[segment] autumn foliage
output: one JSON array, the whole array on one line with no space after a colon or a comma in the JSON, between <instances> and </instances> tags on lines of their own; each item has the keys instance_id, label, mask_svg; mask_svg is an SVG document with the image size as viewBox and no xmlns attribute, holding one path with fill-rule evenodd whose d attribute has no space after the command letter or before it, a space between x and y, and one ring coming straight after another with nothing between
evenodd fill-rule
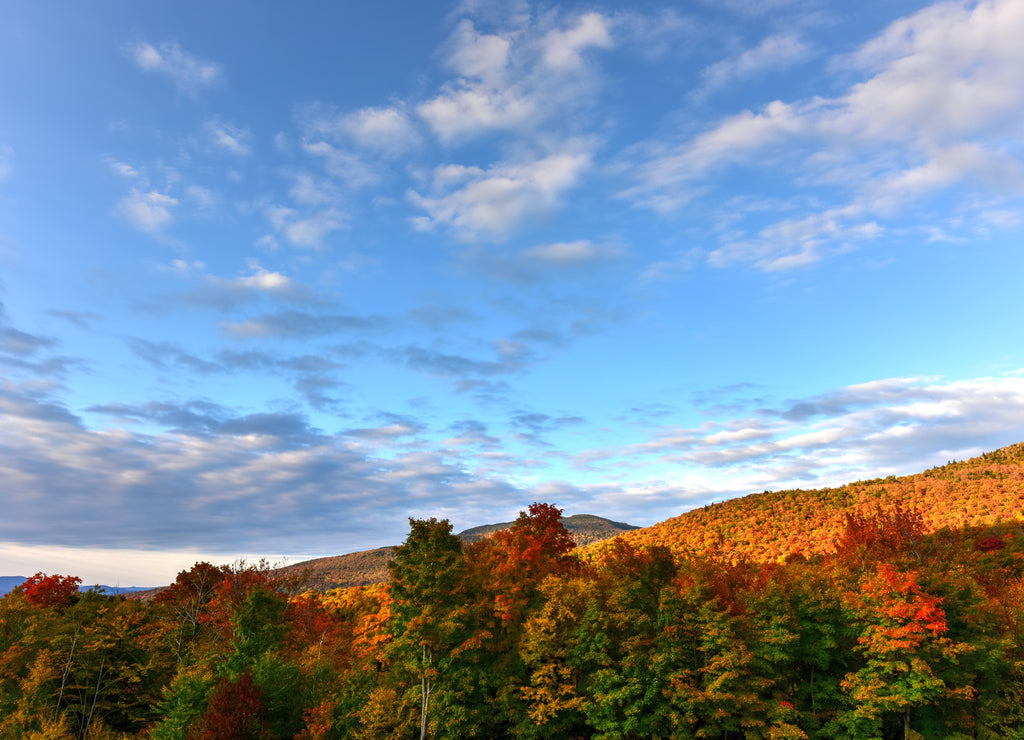
<instances>
[{"instance_id":1,"label":"autumn foliage","mask_svg":"<svg viewBox=\"0 0 1024 740\"><path fill-rule=\"evenodd\" d=\"M641 546L661 544L684 556L717 553L720 557L736 561L746 559L764 562L781 562L794 555L808 558L834 553L850 520L895 510L919 518L924 531L957 530L1019 520L1024 509L1024 442L985 454L969 461L955 462L914 475L861 481L834 488L764 492L698 508L653 526L627 533L622 538ZM593 547L598 550L608 545L599 543Z\"/></svg>"},{"instance_id":2,"label":"autumn foliage","mask_svg":"<svg viewBox=\"0 0 1024 740\"><path fill-rule=\"evenodd\" d=\"M906 479L849 487L850 491L910 491L948 483L942 502L953 515L948 523L910 497L867 496L852 506L807 519L808 494L751 499L714 515L696 511L688 527L655 527L582 551L575 549L555 506L535 503L509 528L465 545L443 519L410 520L409 536L393 553L388 584L301 593L294 579L260 563L225 566L197 563L149 603L77 590L77 578L38 574L0 601L0 738L15 740L54 738L185 740L295 738L302 740L445 738L801 739L1024 738L1024 522L1014 516L958 519L959 482L999 481L1013 501L1021 451L1015 448ZM830 521L820 547L809 548L801 522L812 528ZM773 512L741 527L736 512ZM659 542L657 532L680 534Z\"/></svg>"},{"instance_id":3,"label":"autumn foliage","mask_svg":"<svg viewBox=\"0 0 1024 740\"><path fill-rule=\"evenodd\" d=\"M81 579L77 577L56 575L48 575L44 573L37 573L21 584L20 588L27 601L34 606L41 607L67 607L78 593Z\"/></svg>"}]
</instances>

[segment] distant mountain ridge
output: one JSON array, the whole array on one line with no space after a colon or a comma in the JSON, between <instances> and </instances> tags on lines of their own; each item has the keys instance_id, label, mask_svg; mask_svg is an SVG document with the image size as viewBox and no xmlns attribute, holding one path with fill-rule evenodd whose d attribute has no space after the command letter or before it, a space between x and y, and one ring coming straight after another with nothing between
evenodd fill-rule
<instances>
[{"instance_id":1,"label":"distant mountain ridge","mask_svg":"<svg viewBox=\"0 0 1024 740\"><path fill-rule=\"evenodd\" d=\"M275 575L287 577L303 577L307 588L317 590L382 583L388 579L387 563L392 557L394 545L370 550L314 559L272 569ZM583 514L563 518L562 522L573 535L579 547L586 546L631 530L639 529L633 525L609 520L595 515ZM483 525L466 530L458 535L467 543L482 539L492 533L512 526L513 522ZM125 588L101 586L108 594L134 594L136 598L150 598L165 587L129 587ZM0 577L0 597L27 579L19 576Z\"/></svg>"},{"instance_id":2,"label":"distant mountain ridge","mask_svg":"<svg viewBox=\"0 0 1024 740\"><path fill-rule=\"evenodd\" d=\"M394 547L384 547L371 550L310 560L274 569L275 574L285 576L305 576L307 588L318 590L329 590L334 588L365 585L385 582L388 578L387 564L393 555ZM572 534L578 546L587 546L639 528L630 524L612 521L595 515L582 514L562 518L563 524ZM473 527L457 534L467 544L486 538L495 532L511 527L514 522L504 522Z\"/></svg>"},{"instance_id":3,"label":"distant mountain ridge","mask_svg":"<svg viewBox=\"0 0 1024 740\"><path fill-rule=\"evenodd\" d=\"M111 595L117 595L145 591L149 590L153 587L114 587L102 585L97 586L93 585L87 586L83 584L79 590L84 591L94 588L100 589L105 593ZM18 576L0 576L0 597L4 596L12 590L26 581L28 577Z\"/></svg>"},{"instance_id":4,"label":"distant mountain ridge","mask_svg":"<svg viewBox=\"0 0 1024 740\"><path fill-rule=\"evenodd\" d=\"M582 547L617 536L625 532L640 529L640 527L621 522L617 522L593 515L581 514L562 518L562 524L571 532L578 547ZM511 527L515 522L503 522L503 523L484 525L471 528L457 534L467 544L481 540L494 533Z\"/></svg>"},{"instance_id":5,"label":"distant mountain ridge","mask_svg":"<svg viewBox=\"0 0 1024 740\"><path fill-rule=\"evenodd\" d=\"M0 576L0 596L6 595L8 593L27 579L27 577L19 576Z\"/></svg>"},{"instance_id":6,"label":"distant mountain ridge","mask_svg":"<svg viewBox=\"0 0 1024 740\"><path fill-rule=\"evenodd\" d=\"M834 488L767 491L700 507L643 529L592 515L573 515L562 520L585 553L595 553L617 538L638 546L662 545L682 554L711 554L729 559L749 559L762 562L779 562L794 556L810 557L831 552L844 528L846 514L869 514L896 506L920 512L927 531L968 527L1015 526L1024 531L1024 443L1017 443L965 461L954 461L917 474L854 482ZM277 568L274 572L285 577L305 575L307 588L320 590L385 582L388 577L387 566L395 547L382 548L316 559ZM458 534L468 544L512 525L512 521L470 528ZM0 577L0 595L25 579L17 577ZM124 592L143 589L120 589Z\"/></svg>"},{"instance_id":7,"label":"distant mountain ridge","mask_svg":"<svg viewBox=\"0 0 1024 740\"><path fill-rule=\"evenodd\" d=\"M836 540L844 530L846 513L864 515L899 505L902 509L920 511L926 530L932 532L945 528L986 527L1001 523L1020 522L1024 516L1024 443L1018 443L965 461L953 462L917 474L856 482L833 488L758 493L694 509L659 523L620 535L621 539L639 546L660 544L680 553L699 554L711 553L733 559L746 558L762 562L779 562L796 555L808 557L833 551ZM586 548L592 551L608 546L607 541Z\"/></svg>"}]
</instances>

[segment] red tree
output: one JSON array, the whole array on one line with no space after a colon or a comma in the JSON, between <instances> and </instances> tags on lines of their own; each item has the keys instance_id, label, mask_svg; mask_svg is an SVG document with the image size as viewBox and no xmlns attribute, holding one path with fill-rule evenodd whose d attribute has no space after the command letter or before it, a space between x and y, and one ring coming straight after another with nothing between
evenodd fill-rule
<instances>
[{"instance_id":1,"label":"red tree","mask_svg":"<svg viewBox=\"0 0 1024 740\"><path fill-rule=\"evenodd\" d=\"M191 740L262 740L267 737L266 708L263 693L249 672L244 672L235 680L223 679L213 692L207 709L190 736Z\"/></svg>"},{"instance_id":2,"label":"red tree","mask_svg":"<svg viewBox=\"0 0 1024 740\"><path fill-rule=\"evenodd\" d=\"M20 587L27 601L35 606L61 608L70 604L72 600L78 593L81 579L73 576L48 575L39 571L23 583Z\"/></svg>"}]
</instances>

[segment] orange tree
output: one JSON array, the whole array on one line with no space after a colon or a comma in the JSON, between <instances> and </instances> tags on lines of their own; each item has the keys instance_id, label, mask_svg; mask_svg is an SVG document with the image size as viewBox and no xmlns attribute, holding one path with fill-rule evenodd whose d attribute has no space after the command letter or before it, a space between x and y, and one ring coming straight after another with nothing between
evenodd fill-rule
<instances>
[{"instance_id":1,"label":"orange tree","mask_svg":"<svg viewBox=\"0 0 1024 740\"><path fill-rule=\"evenodd\" d=\"M920 584L917 571L899 571L890 563L882 562L860 579L858 592L848 595L850 613L860 630L857 650L865 659L862 667L847 674L842 683L852 707L839 717L835 728L843 728L843 735L853 738L878 738L886 725L901 724L904 738L917 737L912 726L914 713L932 708L944 701L973 699L972 687L946 682L944 673L955 665L958 657L974 649L966 643L953 641L946 636L948 625L941 598L925 591Z\"/></svg>"}]
</instances>

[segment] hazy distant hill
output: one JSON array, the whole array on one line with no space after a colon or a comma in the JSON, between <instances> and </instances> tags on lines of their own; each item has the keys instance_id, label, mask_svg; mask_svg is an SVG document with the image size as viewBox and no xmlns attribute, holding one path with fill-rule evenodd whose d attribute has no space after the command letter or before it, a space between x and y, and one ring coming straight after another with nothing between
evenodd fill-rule
<instances>
[{"instance_id":1,"label":"hazy distant hill","mask_svg":"<svg viewBox=\"0 0 1024 740\"><path fill-rule=\"evenodd\" d=\"M609 520L593 515L583 514L562 518L562 524L572 533L577 546L582 547L640 528L633 525ZM505 522L496 524L484 525L465 530L458 535L465 543L471 543L485 538L489 535L512 526L514 522Z\"/></svg>"},{"instance_id":2,"label":"hazy distant hill","mask_svg":"<svg viewBox=\"0 0 1024 740\"><path fill-rule=\"evenodd\" d=\"M27 577L19 576L0 576L0 596L5 595L11 591L11 590L25 581Z\"/></svg>"},{"instance_id":3,"label":"hazy distant hill","mask_svg":"<svg viewBox=\"0 0 1024 740\"><path fill-rule=\"evenodd\" d=\"M275 572L284 575L306 575L308 588L320 590L384 582L388 577L387 563L395 547L385 547L372 550L310 560L279 568ZM579 546L586 546L638 528L632 525L612 521L593 515L573 515L562 520L567 529L572 533ZM466 543L475 542L497 531L511 527L513 521L474 527L458 534Z\"/></svg>"},{"instance_id":4,"label":"hazy distant hill","mask_svg":"<svg viewBox=\"0 0 1024 740\"><path fill-rule=\"evenodd\" d=\"M80 591L85 591L91 588L97 588L109 595L116 595L144 591L152 587L131 587L89 586L83 584L80 588ZM24 582L28 578L21 576L0 576L0 596L4 596L17 586Z\"/></svg>"},{"instance_id":5,"label":"hazy distant hill","mask_svg":"<svg viewBox=\"0 0 1024 740\"><path fill-rule=\"evenodd\" d=\"M792 490L754 494L692 510L664 522L621 535L623 539L636 544L661 544L678 551L699 553L713 550L732 557L747 557L762 561L778 561L796 553L807 556L832 551L835 540L844 527L844 512L865 513L899 504L905 509L919 510L929 531L1016 521L1024 518L1024 442L965 461L955 462L914 475L857 482L838 487L815 490Z\"/></svg>"}]
</instances>

